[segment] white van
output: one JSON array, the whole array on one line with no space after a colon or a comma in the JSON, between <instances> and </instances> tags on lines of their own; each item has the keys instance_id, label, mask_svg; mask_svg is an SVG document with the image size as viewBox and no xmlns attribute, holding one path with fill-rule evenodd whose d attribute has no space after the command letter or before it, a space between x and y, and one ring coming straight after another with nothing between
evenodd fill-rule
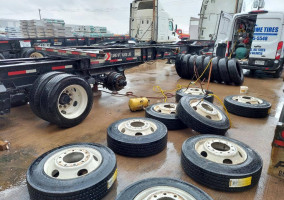
<instances>
[{"instance_id":1,"label":"white van","mask_svg":"<svg viewBox=\"0 0 284 200\"><path fill-rule=\"evenodd\" d=\"M280 12L270 12L263 10L258 10L247 13L237 14L233 16L222 12L217 37L214 48L214 55L222 57L233 57L237 58L244 69L250 69L252 73L256 70L260 70L272 72L275 78L280 77L283 69L283 61L284 55L283 51L284 31L284 13Z\"/></svg>"}]
</instances>

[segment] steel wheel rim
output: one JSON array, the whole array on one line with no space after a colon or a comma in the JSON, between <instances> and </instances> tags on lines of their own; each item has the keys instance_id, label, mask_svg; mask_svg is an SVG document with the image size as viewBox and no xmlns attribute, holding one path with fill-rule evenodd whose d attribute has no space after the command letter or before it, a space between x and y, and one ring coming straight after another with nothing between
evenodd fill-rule
<instances>
[{"instance_id":1,"label":"steel wheel rim","mask_svg":"<svg viewBox=\"0 0 284 200\"><path fill-rule=\"evenodd\" d=\"M30 58L43 58L44 57L41 53L37 52L33 52L30 56Z\"/></svg>"},{"instance_id":2,"label":"steel wheel rim","mask_svg":"<svg viewBox=\"0 0 284 200\"><path fill-rule=\"evenodd\" d=\"M260 99L255 97L249 96L234 96L232 99L235 101L237 101L241 103L248 104L256 105L258 104L262 104L263 102L264 101Z\"/></svg>"},{"instance_id":3,"label":"steel wheel rim","mask_svg":"<svg viewBox=\"0 0 284 200\"><path fill-rule=\"evenodd\" d=\"M247 154L243 147L240 146L233 142L224 139L212 138L208 138L200 140L195 144L195 149L200 156L204 158L213 162L221 164L234 165L240 164L246 161L247 157Z\"/></svg>"},{"instance_id":4,"label":"steel wheel rim","mask_svg":"<svg viewBox=\"0 0 284 200\"><path fill-rule=\"evenodd\" d=\"M145 190L144 190L137 195L133 200L196 200L192 195L178 188L167 186L157 186L149 188Z\"/></svg>"},{"instance_id":5,"label":"steel wheel rim","mask_svg":"<svg viewBox=\"0 0 284 200\"><path fill-rule=\"evenodd\" d=\"M205 95L206 93L206 91L199 88L189 88L187 89L182 89L182 92L186 94L195 95Z\"/></svg>"},{"instance_id":6,"label":"steel wheel rim","mask_svg":"<svg viewBox=\"0 0 284 200\"><path fill-rule=\"evenodd\" d=\"M195 99L190 101L190 105L195 111L196 112L200 115L208 119L215 121L220 121L224 118L223 117L220 111L213 106L206 102L201 99Z\"/></svg>"},{"instance_id":7,"label":"steel wheel rim","mask_svg":"<svg viewBox=\"0 0 284 200\"><path fill-rule=\"evenodd\" d=\"M149 135L154 133L157 129L157 127L152 121L144 119L132 119L120 123L118 127L118 130L122 133L129 136L136 136L136 137Z\"/></svg>"},{"instance_id":8,"label":"steel wheel rim","mask_svg":"<svg viewBox=\"0 0 284 200\"><path fill-rule=\"evenodd\" d=\"M82 115L87 107L88 101L88 97L87 93L83 87L79 85L70 85L63 90L59 96L57 103L57 107L60 114L64 117L68 119L74 119Z\"/></svg>"},{"instance_id":9,"label":"steel wheel rim","mask_svg":"<svg viewBox=\"0 0 284 200\"><path fill-rule=\"evenodd\" d=\"M72 147L74 148L69 148L58 152L53 155L48 159L46 161L44 165L44 171L49 177L64 180L78 178L86 175L96 170L101 164L103 159L101 153L97 150L93 148L81 147Z\"/></svg>"},{"instance_id":10,"label":"steel wheel rim","mask_svg":"<svg viewBox=\"0 0 284 200\"><path fill-rule=\"evenodd\" d=\"M166 114L174 115L176 114L176 110L177 104L175 103L160 103L162 104L158 104L153 107L153 109L154 111L159 113Z\"/></svg>"}]
</instances>

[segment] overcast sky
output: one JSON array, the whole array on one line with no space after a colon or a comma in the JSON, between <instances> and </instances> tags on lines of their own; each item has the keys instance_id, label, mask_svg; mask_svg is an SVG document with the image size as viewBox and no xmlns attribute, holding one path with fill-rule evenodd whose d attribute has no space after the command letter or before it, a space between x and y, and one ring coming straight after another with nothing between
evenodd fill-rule
<instances>
[{"instance_id":1,"label":"overcast sky","mask_svg":"<svg viewBox=\"0 0 284 200\"><path fill-rule=\"evenodd\" d=\"M41 9L42 17L45 18L50 18L63 19L68 24L94 25L97 26L106 26L111 32L124 34L128 32L129 26L129 17L130 3L133 0L9 0L0 0L0 18L19 19L39 19L38 9ZM174 19L176 24L186 32L188 32L190 17L197 17L201 7L202 0L160 0L164 7ZM284 8L284 0L266 0L266 9L279 10ZM248 9L251 5L249 3L247 7ZM251 0L244 0L250 3Z\"/></svg>"}]
</instances>

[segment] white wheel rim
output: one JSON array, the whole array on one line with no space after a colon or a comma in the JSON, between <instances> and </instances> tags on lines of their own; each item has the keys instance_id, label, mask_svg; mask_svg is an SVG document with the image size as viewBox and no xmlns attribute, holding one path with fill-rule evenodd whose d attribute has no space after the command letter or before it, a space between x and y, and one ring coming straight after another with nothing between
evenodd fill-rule
<instances>
[{"instance_id":1,"label":"white wheel rim","mask_svg":"<svg viewBox=\"0 0 284 200\"><path fill-rule=\"evenodd\" d=\"M199 88L189 88L187 89L182 89L182 92L186 94L195 95L205 95L206 93L206 91Z\"/></svg>"},{"instance_id":2,"label":"white wheel rim","mask_svg":"<svg viewBox=\"0 0 284 200\"><path fill-rule=\"evenodd\" d=\"M236 144L230 141L222 139L212 138L209 138L198 141L195 145L195 150L204 158L213 162L221 164L235 165L243 163L247 158L247 154L245 150L243 148Z\"/></svg>"},{"instance_id":3,"label":"white wheel rim","mask_svg":"<svg viewBox=\"0 0 284 200\"><path fill-rule=\"evenodd\" d=\"M152 187L145 190L138 194L134 199L135 200L196 200L192 195L180 189L174 187L166 186L155 186L157 187Z\"/></svg>"},{"instance_id":4,"label":"white wheel rim","mask_svg":"<svg viewBox=\"0 0 284 200\"><path fill-rule=\"evenodd\" d=\"M153 108L154 110L155 111L159 113L166 114L174 114L174 115L176 114L176 110L177 104L173 103L160 103L162 104L158 104Z\"/></svg>"},{"instance_id":5,"label":"white wheel rim","mask_svg":"<svg viewBox=\"0 0 284 200\"><path fill-rule=\"evenodd\" d=\"M190 101L190 105L197 113L206 118L215 121L220 121L224 118L223 117L220 111L218 110L213 106L202 100L196 99Z\"/></svg>"},{"instance_id":6,"label":"white wheel rim","mask_svg":"<svg viewBox=\"0 0 284 200\"><path fill-rule=\"evenodd\" d=\"M30 58L43 58L44 57L41 53L37 52L33 52L30 56Z\"/></svg>"},{"instance_id":7,"label":"white wheel rim","mask_svg":"<svg viewBox=\"0 0 284 200\"><path fill-rule=\"evenodd\" d=\"M57 106L60 114L64 117L68 119L73 119L78 117L83 114L86 109L88 102L88 97L87 93L83 87L79 85L70 85L63 90L59 96L57 103ZM64 103L60 102L60 99L63 98L63 94L66 98L69 98L65 96L69 96L70 100L69 103Z\"/></svg>"},{"instance_id":8,"label":"white wheel rim","mask_svg":"<svg viewBox=\"0 0 284 200\"><path fill-rule=\"evenodd\" d=\"M120 132L126 135L133 136L144 136L152 134L157 130L157 126L152 122L148 120L140 119L131 119L133 120L128 120L123 122L119 124L118 129Z\"/></svg>"},{"instance_id":9,"label":"white wheel rim","mask_svg":"<svg viewBox=\"0 0 284 200\"><path fill-rule=\"evenodd\" d=\"M263 102L264 101L260 99L255 97L249 96L234 96L232 99L241 103L247 104L251 104L255 105L258 104L262 104Z\"/></svg>"},{"instance_id":10,"label":"white wheel rim","mask_svg":"<svg viewBox=\"0 0 284 200\"><path fill-rule=\"evenodd\" d=\"M86 175L97 169L101 165L102 161L102 156L100 152L95 149L91 148L81 147L75 147L73 148L65 149L55 154L48 159L47 160L44 165L44 172L50 177L58 179L69 179L78 178L82 176Z\"/></svg>"}]
</instances>

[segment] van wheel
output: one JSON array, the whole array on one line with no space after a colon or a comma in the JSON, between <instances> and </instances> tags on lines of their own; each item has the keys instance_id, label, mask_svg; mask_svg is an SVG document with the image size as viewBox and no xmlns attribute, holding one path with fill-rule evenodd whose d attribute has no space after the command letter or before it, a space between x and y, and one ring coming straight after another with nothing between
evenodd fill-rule
<instances>
[{"instance_id":1,"label":"van wheel","mask_svg":"<svg viewBox=\"0 0 284 200\"><path fill-rule=\"evenodd\" d=\"M79 77L68 74L60 74L49 80L49 81L45 86L41 95L40 100L40 105L41 113L45 113L46 120L59 126L65 128L73 127L81 123L88 115L91 110L93 103L93 97L92 90L89 84L83 79Z\"/></svg>"},{"instance_id":2,"label":"van wheel","mask_svg":"<svg viewBox=\"0 0 284 200\"><path fill-rule=\"evenodd\" d=\"M281 74L282 76L283 68L283 64L280 68L279 66L279 69L275 71L275 73L273 75L274 78L280 78Z\"/></svg>"}]
</instances>

